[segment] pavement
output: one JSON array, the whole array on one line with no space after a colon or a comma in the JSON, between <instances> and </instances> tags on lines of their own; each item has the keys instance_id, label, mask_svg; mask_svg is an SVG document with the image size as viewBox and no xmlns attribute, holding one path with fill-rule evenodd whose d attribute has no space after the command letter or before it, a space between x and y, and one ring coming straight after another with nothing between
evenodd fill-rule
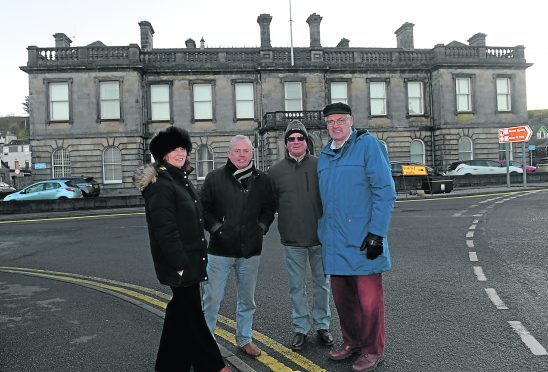
<instances>
[{"instance_id":1,"label":"pavement","mask_svg":"<svg viewBox=\"0 0 548 372\"><path fill-rule=\"evenodd\" d=\"M459 197L486 194L496 194L514 192L548 189L548 183L535 183L524 187L521 185L513 185L509 187L505 185L491 187L465 188L455 189L448 193L430 194L425 194L419 190L405 191L398 192L397 197L397 201ZM12 223L13 221L45 219L61 219L67 217L84 217L119 214L119 215L140 213L144 213L144 208L140 207L138 208L109 209L63 212L50 212L26 214L22 214L0 215L0 225ZM240 355L236 355L226 347L220 346L221 352L227 364L233 371L250 372L255 371L245 361L245 356ZM150 325L146 325L148 322L144 322L145 325L137 326L136 333L141 334L150 335L152 331ZM104 345L106 350L116 350L118 341L115 337L111 337L111 345ZM18 278L12 275L13 283L6 283L8 273L1 276L4 282L3 285L17 285ZM26 279L22 282L28 281L27 285L30 289L35 283L30 279ZM163 318L163 312L157 311L154 315ZM71 325L66 323L67 333L69 333ZM73 295L76 300L80 297L77 293ZM62 326L60 322L57 322L56 327ZM118 323L112 321L111 326ZM74 316L76 319L79 315L75 313ZM139 329L139 327L146 327L146 329ZM14 359L12 363L18 363ZM137 313L136 317L142 316ZM128 313L127 309L124 313Z\"/></svg>"}]
</instances>

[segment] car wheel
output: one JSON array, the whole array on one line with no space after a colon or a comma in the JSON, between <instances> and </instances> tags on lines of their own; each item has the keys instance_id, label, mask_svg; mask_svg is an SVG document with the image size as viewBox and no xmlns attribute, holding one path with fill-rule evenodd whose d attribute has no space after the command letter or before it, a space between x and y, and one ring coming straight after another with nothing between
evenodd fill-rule
<instances>
[{"instance_id":1,"label":"car wheel","mask_svg":"<svg viewBox=\"0 0 548 372\"><path fill-rule=\"evenodd\" d=\"M67 197L63 196L62 196L58 198L59 200L64 199L69 199Z\"/></svg>"},{"instance_id":2,"label":"car wheel","mask_svg":"<svg viewBox=\"0 0 548 372\"><path fill-rule=\"evenodd\" d=\"M464 176L472 176L472 174L470 173L465 173Z\"/></svg>"},{"instance_id":3,"label":"car wheel","mask_svg":"<svg viewBox=\"0 0 548 372\"><path fill-rule=\"evenodd\" d=\"M514 171L510 172L510 175L516 175L519 173L517 172Z\"/></svg>"}]
</instances>

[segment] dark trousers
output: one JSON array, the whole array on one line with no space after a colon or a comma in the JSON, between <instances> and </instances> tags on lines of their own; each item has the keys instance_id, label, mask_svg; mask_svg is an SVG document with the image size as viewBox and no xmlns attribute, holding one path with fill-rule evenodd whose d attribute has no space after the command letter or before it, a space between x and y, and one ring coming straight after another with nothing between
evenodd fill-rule
<instances>
[{"instance_id":1,"label":"dark trousers","mask_svg":"<svg viewBox=\"0 0 548 372\"><path fill-rule=\"evenodd\" d=\"M209 330L206 324L202 309L199 284L186 287L172 287L173 296L166 308L164 323L155 367L156 371L190 371L191 365L194 372L219 372L225 365L217 344Z\"/></svg>"},{"instance_id":2,"label":"dark trousers","mask_svg":"<svg viewBox=\"0 0 548 372\"><path fill-rule=\"evenodd\" d=\"M354 348L361 349L363 354L384 354L385 336L384 309L384 298L382 282L382 273L364 276L331 276L331 285L334 301L339 315L340 323L344 344L349 345Z\"/></svg>"}]
</instances>

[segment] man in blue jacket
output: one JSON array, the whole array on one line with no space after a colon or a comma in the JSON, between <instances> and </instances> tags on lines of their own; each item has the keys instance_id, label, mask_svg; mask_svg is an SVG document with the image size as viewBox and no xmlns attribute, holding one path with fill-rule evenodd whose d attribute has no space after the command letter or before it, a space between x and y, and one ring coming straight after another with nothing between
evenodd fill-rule
<instances>
[{"instance_id":1,"label":"man in blue jacket","mask_svg":"<svg viewBox=\"0 0 548 372\"><path fill-rule=\"evenodd\" d=\"M328 353L331 360L344 360L355 354L361 354L352 367L354 372L371 371L383 360L385 337L382 273L390 270L390 258L387 236L392 210L396 195L387 153L383 145L366 130L353 129L353 120L350 106L340 102L327 105L323 111L329 135L331 139L321 153L318 163L318 172L323 214L319 221L318 234L323 247L323 258L325 273L331 276L331 287L335 304L338 311L343 338L343 346Z\"/></svg>"}]
</instances>

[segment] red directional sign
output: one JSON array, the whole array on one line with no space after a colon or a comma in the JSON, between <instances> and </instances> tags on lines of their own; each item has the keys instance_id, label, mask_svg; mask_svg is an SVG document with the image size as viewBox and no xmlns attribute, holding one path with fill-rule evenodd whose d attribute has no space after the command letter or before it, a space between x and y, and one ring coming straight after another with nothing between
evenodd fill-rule
<instances>
[{"instance_id":1,"label":"red directional sign","mask_svg":"<svg viewBox=\"0 0 548 372\"><path fill-rule=\"evenodd\" d=\"M524 126L519 126L507 128L502 128L498 129L499 137L499 143L520 142L529 141L531 137L532 133L531 128L527 125L522 125Z\"/></svg>"}]
</instances>

